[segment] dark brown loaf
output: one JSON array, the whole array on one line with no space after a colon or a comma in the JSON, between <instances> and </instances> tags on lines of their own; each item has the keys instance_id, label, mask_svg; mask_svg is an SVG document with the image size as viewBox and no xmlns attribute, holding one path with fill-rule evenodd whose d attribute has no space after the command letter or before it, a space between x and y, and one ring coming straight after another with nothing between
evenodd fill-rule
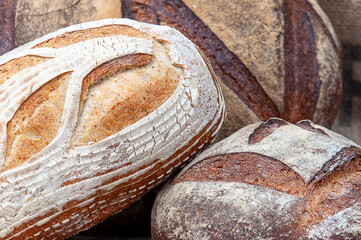
<instances>
[{"instance_id":1,"label":"dark brown loaf","mask_svg":"<svg viewBox=\"0 0 361 240\"><path fill-rule=\"evenodd\" d=\"M123 0L122 8L123 16L146 22L169 25L179 30L198 45L205 53L210 60L215 71L223 82L223 90L228 110L227 115L220 138L227 136L241 127L260 120L266 121L269 117L281 117L291 122L295 122L305 119L310 119L319 124L330 127L336 115L341 95L341 79L339 46L335 35L330 23L315 0L272 0L259 2L251 0L233 1L207 0L148 0Z\"/></svg>"},{"instance_id":2,"label":"dark brown loaf","mask_svg":"<svg viewBox=\"0 0 361 240\"><path fill-rule=\"evenodd\" d=\"M309 121L302 121L294 125L279 119L271 119L265 123L259 123L243 128L228 138L210 147L199 155L174 179L158 194L152 213L152 239L361 239L361 221L358 217L361 213L361 148L351 141Z\"/></svg>"}]
</instances>

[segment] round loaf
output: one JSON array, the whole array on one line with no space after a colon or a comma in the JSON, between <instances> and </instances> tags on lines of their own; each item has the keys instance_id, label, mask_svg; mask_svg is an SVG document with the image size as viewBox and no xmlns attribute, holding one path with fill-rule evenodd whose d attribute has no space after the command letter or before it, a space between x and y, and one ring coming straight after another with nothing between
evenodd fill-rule
<instances>
[{"instance_id":1,"label":"round loaf","mask_svg":"<svg viewBox=\"0 0 361 240\"><path fill-rule=\"evenodd\" d=\"M178 169L206 146L214 138L222 123L224 112L224 102L215 76L210 66L196 46L177 31L169 27L152 25L125 19L108 19L68 27L31 42L0 57L0 239L62 239L88 228L131 204Z\"/></svg>"},{"instance_id":2,"label":"round loaf","mask_svg":"<svg viewBox=\"0 0 361 240\"><path fill-rule=\"evenodd\" d=\"M152 239L361 239L361 148L353 142L325 128L308 121L302 121L294 125L274 117L265 123L257 123L244 128L222 141L208 148L194 159L179 175L165 186L157 197L152 213Z\"/></svg>"},{"instance_id":3,"label":"round loaf","mask_svg":"<svg viewBox=\"0 0 361 240\"><path fill-rule=\"evenodd\" d=\"M261 2L252 0L233 0L229 1L211 0L123 0L122 7L123 17L131 18L141 21L172 26L180 31L200 47L209 59L217 75L222 81L222 88L227 107L227 115L218 140L228 136L242 127L260 121L265 121L272 117L280 117L290 122L296 123L301 120L309 119L318 124L330 128L336 115L341 96L340 48L337 38L329 20L318 4L316 0L265 0Z\"/></svg>"}]
</instances>

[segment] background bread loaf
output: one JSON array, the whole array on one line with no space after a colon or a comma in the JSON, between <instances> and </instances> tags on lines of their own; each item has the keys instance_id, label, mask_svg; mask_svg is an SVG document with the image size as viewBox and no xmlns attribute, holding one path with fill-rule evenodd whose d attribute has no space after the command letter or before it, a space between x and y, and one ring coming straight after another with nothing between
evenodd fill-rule
<instances>
[{"instance_id":1,"label":"background bread loaf","mask_svg":"<svg viewBox=\"0 0 361 240\"><path fill-rule=\"evenodd\" d=\"M121 2L117 0L59 0L55 1L45 0L7 0L2 2L0 12L0 18L4 20L0 22L0 41L11 45L0 46L0 54L10 50L16 46L20 46L35 39L43 36L49 33L68 26L80 23L108 18L121 18Z\"/></svg>"},{"instance_id":2,"label":"background bread loaf","mask_svg":"<svg viewBox=\"0 0 361 240\"><path fill-rule=\"evenodd\" d=\"M244 128L222 141L215 144L201 153L174 179L165 186L157 197L152 214L152 239L351 239L359 239L361 235L359 218L361 201L360 174L361 148L353 142L309 121L302 121L294 125L275 118L263 123L258 123Z\"/></svg>"},{"instance_id":3,"label":"background bread loaf","mask_svg":"<svg viewBox=\"0 0 361 240\"><path fill-rule=\"evenodd\" d=\"M224 112L224 103L216 78L209 64L197 47L177 31L168 27L146 24L126 19L109 19L68 27L35 40L3 55L0 60L0 239L62 239L84 230L127 207L178 169L206 146L214 138L222 123Z\"/></svg>"}]
</instances>

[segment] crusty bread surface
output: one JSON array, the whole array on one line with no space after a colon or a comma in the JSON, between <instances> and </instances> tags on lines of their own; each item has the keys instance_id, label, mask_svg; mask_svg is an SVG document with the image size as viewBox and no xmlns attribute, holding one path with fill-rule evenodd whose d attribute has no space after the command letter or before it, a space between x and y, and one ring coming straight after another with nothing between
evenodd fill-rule
<instances>
[{"instance_id":1,"label":"crusty bread surface","mask_svg":"<svg viewBox=\"0 0 361 240\"><path fill-rule=\"evenodd\" d=\"M62 239L88 228L125 208L173 173L193 157L213 140L223 120L224 103L215 75L200 51L191 42L178 32L168 27L145 24L126 19L106 19L72 26L50 34L11 51L0 58L0 189L0 239Z\"/></svg>"}]
</instances>

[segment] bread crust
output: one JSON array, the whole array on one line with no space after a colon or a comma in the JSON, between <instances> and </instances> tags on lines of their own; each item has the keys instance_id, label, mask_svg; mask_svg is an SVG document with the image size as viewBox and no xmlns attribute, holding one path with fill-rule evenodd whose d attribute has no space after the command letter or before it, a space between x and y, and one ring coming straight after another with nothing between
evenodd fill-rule
<instances>
[{"instance_id":1,"label":"bread crust","mask_svg":"<svg viewBox=\"0 0 361 240\"><path fill-rule=\"evenodd\" d=\"M223 239L357 239L361 237L359 216L361 199L360 176L361 147L349 140L309 121L301 121L296 126L279 119L272 119L268 122L255 124L240 130L231 136L205 150L183 169L179 175L165 186L157 197L152 213L152 238L157 239L188 239L191 235L195 239L217 238Z\"/></svg>"},{"instance_id":2,"label":"bread crust","mask_svg":"<svg viewBox=\"0 0 361 240\"><path fill-rule=\"evenodd\" d=\"M224 114L224 102L217 80L207 61L193 44L177 31L167 27L150 25L126 19L106 19L72 26L50 34L11 51L0 58L0 68L17 58L27 66L5 79L0 86L1 111L0 126L0 149L2 166L0 176L0 239L62 239L88 228L125 208L165 179L193 157L213 140L222 123ZM36 122L25 112L15 121L9 124L24 103L34 108L33 115L40 114L39 103L44 105L46 119L41 119L52 126L58 125L55 136L49 137L49 144L41 145L22 161L12 164L17 158L14 152L19 150L14 142L21 142L19 136L24 133L26 137L38 142L39 133L21 131L31 127L36 130ZM100 124L89 124L95 138L87 139L83 130L78 127L98 119ZM67 80L58 86L46 87L56 76L67 73ZM121 106L125 95L133 98L123 102L128 113L123 116L111 106ZM28 55L46 58L45 62L37 62L30 66L26 65ZM62 109L51 104L54 99L63 104ZM61 116L50 116L50 109L56 110ZM55 92L58 87L64 87L66 91ZM104 127L106 134L97 135ZM9 133L14 135L8 145ZM123 89L122 96L117 89ZM12 152L5 153L11 147ZM11 125L13 130L6 129ZM107 30L115 30L112 34ZM97 108L99 113L93 114ZM44 91L39 90L45 86Z\"/></svg>"}]
</instances>

